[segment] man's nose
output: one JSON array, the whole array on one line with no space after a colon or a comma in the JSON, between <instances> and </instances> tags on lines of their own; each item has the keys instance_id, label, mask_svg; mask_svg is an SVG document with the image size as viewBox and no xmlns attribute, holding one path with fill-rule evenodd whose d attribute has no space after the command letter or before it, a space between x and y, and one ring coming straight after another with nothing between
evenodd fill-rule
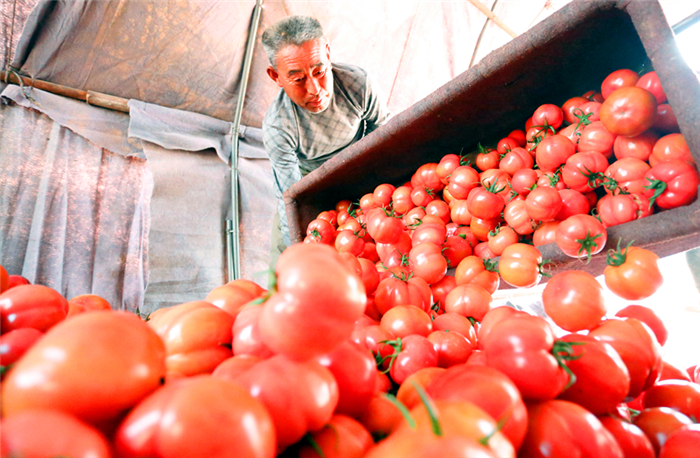
<instances>
[{"instance_id":1,"label":"man's nose","mask_svg":"<svg viewBox=\"0 0 700 458\"><path fill-rule=\"evenodd\" d=\"M320 93L321 86L320 85L319 81L317 81L317 79L313 77L308 77L307 80L306 88L307 92L313 95L316 95Z\"/></svg>"}]
</instances>

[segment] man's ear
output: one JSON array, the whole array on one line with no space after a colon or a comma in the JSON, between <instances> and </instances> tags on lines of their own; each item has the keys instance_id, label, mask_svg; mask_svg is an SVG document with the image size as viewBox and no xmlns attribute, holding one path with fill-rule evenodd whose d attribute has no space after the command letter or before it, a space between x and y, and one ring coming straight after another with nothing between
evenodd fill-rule
<instances>
[{"instance_id":1,"label":"man's ear","mask_svg":"<svg viewBox=\"0 0 700 458\"><path fill-rule=\"evenodd\" d=\"M269 77L280 87L282 87L282 85L280 81L279 80L279 75L277 71L271 66L268 66L266 70Z\"/></svg>"}]
</instances>

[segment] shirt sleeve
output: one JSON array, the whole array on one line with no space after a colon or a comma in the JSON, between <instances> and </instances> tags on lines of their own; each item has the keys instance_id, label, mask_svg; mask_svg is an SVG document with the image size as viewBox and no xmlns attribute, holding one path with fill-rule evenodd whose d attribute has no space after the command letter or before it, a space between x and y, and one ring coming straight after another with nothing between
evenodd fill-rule
<instances>
[{"instance_id":1,"label":"shirt sleeve","mask_svg":"<svg viewBox=\"0 0 700 458\"><path fill-rule=\"evenodd\" d=\"M367 75L367 88L365 102L365 111L363 117L367 124L367 128L366 133L371 132L388 121L391 115L388 110L384 96L379 86L369 73Z\"/></svg>"},{"instance_id":2,"label":"shirt sleeve","mask_svg":"<svg viewBox=\"0 0 700 458\"><path fill-rule=\"evenodd\" d=\"M280 226L284 242L289 246L291 242L287 217L282 193L302 178L296 153L297 146L291 136L285 132L275 127L269 127L264 129L263 138L265 149L270 158L273 175L273 182L276 196L278 200L278 211L280 218Z\"/></svg>"}]
</instances>

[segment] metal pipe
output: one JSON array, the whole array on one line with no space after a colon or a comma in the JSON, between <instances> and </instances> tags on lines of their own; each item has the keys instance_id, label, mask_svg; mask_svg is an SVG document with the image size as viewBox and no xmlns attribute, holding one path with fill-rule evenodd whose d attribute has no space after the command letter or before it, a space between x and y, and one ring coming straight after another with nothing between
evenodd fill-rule
<instances>
[{"instance_id":1,"label":"metal pipe","mask_svg":"<svg viewBox=\"0 0 700 458\"><path fill-rule=\"evenodd\" d=\"M239 201L238 158L239 146L239 132L241 119L253 54L262 8L263 0L257 0L254 10L245 51L241 81L234 119L230 134L232 141L231 166L231 201L232 219L227 221L226 225L227 239L227 254L228 276L229 281L240 278L241 269L240 264Z\"/></svg>"},{"instance_id":2,"label":"metal pipe","mask_svg":"<svg viewBox=\"0 0 700 458\"><path fill-rule=\"evenodd\" d=\"M700 22L700 9L694 13L690 15L676 24L672 26L673 32L677 35L692 26L699 22Z\"/></svg>"}]
</instances>

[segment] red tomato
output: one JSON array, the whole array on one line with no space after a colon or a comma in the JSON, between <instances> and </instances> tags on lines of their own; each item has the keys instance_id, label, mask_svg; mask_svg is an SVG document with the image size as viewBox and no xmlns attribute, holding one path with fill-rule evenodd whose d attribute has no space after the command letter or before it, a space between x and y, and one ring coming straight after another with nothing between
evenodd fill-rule
<instances>
[{"instance_id":1,"label":"red tomato","mask_svg":"<svg viewBox=\"0 0 700 458\"><path fill-rule=\"evenodd\" d=\"M56 457L61 456L79 458L108 458L112 456L109 443L101 433L91 426L66 413L56 410L41 409L25 411L3 419L0 435L0 448L3 456L11 457L42 458Z\"/></svg>"},{"instance_id":2,"label":"red tomato","mask_svg":"<svg viewBox=\"0 0 700 458\"><path fill-rule=\"evenodd\" d=\"M550 221L554 219L561 208L562 204L561 198L557 190L551 187L538 187L529 193L525 201L527 212L533 220L540 221Z\"/></svg>"},{"instance_id":3,"label":"red tomato","mask_svg":"<svg viewBox=\"0 0 700 458\"><path fill-rule=\"evenodd\" d=\"M624 87L616 90L607 97L600 110L600 119L607 130L615 135L636 136L647 130L653 125L657 110L657 103L653 94L643 88L635 87Z\"/></svg>"},{"instance_id":4,"label":"red tomato","mask_svg":"<svg viewBox=\"0 0 700 458\"><path fill-rule=\"evenodd\" d=\"M508 137L515 139L520 147L524 147L526 143L525 134L524 130L517 129L512 131L508 134Z\"/></svg>"},{"instance_id":5,"label":"red tomato","mask_svg":"<svg viewBox=\"0 0 700 458\"><path fill-rule=\"evenodd\" d=\"M658 378L661 366L661 348L649 326L634 318L609 318L588 334L603 342L608 343L613 346L625 363L629 371L631 380L628 398L633 399L654 384Z\"/></svg>"},{"instance_id":6,"label":"red tomato","mask_svg":"<svg viewBox=\"0 0 700 458\"><path fill-rule=\"evenodd\" d=\"M536 316L515 314L495 323L485 337L481 338L481 344L486 354L488 365L501 371L510 378L517 387L525 400L542 401L555 398L564 388L570 378L552 353L555 341L554 331L546 319Z\"/></svg>"},{"instance_id":7,"label":"red tomato","mask_svg":"<svg viewBox=\"0 0 700 458\"><path fill-rule=\"evenodd\" d=\"M473 217L470 223L470 228L474 236L478 241L485 242L488 240L488 234L499 226L500 222L500 218L488 219L484 219ZM474 251L476 252L478 246L474 246Z\"/></svg>"},{"instance_id":8,"label":"red tomato","mask_svg":"<svg viewBox=\"0 0 700 458\"><path fill-rule=\"evenodd\" d=\"M547 172L553 172L567 161L568 158L576 152L576 148L569 138L562 135L553 135L546 138L539 143L536 149L536 161L540 169Z\"/></svg>"},{"instance_id":9,"label":"red tomato","mask_svg":"<svg viewBox=\"0 0 700 458\"><path fill-rule=\"evenodd\" d=\"M134 406L162 383L166 369L164 344L155 332L136 315L121 311L80 314L55 326L30 348L16 364L3 384L2 397L3 414L8 417L22 411L38 408L51 408L72 414L84 421L105 427L128 409Z\"/></svg>"},{"instance_id":10,"label":"red tomato","mask_svg":"<svg viewBox=\"0 0 700 458\"><path fill-rule=\"evenodd\" d=\"M562 179L567 186L572 189L581 192L587 192L596 188L602 184L602 176L609 166L608 161L600 152L586 152L576 154L568 158L562 170Z\"/></svg>"},{"instance_id":11,"label":"red tomato","mask_svg":"<svg viewBox=\"0 0 700 458\"><path fill-rule=\"evenodd\" d=\"M166 308L163 308L152 314L148 324L164 342L166 351L166 377L168 381L177 378L212 372L220 363L231 356L232 330L234 319L229 313L205 301L193 301Z\"/></svg>"},{"instance_id":12,"label":"red tomato","mask_svg":"<svg viewBox=\"0 0 700 458\"><path fill-rule=\"evenodd\" d=\"M678 122L672 107L668 104L660 104L657 108L657 114L652 128L662 133L679 133L680 129Z\"/></svg>"},{"instance_id":13,"label":"red tomato","mask_svg":"<svg viewBox=\"0 0 700 458\"><path fill-rule=\"evenodd\" d=\"M331 351L335 346L349 337L354 323L364 312L367 300L364 286L358 275L350 270L337 252L328 246L319 244L297 244L286 249L279 258L276 268L277 280L277 290L265 303L259 321L260 334L263 342L274 352L285 354L298 359L310 358Z\"/></svg>"},{"instance_id":14,"label":"red tomato","mask_svg":"<svg viewBox=\"0 0 700 458\"><path fill-rule=\"evenodd\" d=\"M578 334L567 334L560 339L571 344L573 358L565 363L575 377L575 383L557 397L578 404L595 414L599 415L612 412L625 398L629 391L630 381L629 371L620 357L613 347L590 336ZM600 374L606 374L602 378Z\"/></svg>"},{"instance_id":15,"label":"red tomato","mask_svg":"<svg viewBox=\"0 0 700 458\"><path fill-rule=\"evenodd\" d=\"M530 216L527 211L526 205L524 200L513 200L506 205L503 212L506 224L514 230L518 235L525 235L533 233L537 225L533 219Z\"/></svg>"},{"instance_id":16,"label":"red tomato","mask_svg":"<svg viewBox=\"0 0 700 458\"><path fill-rule=\"evenodd\" d=\"M578 152L597 152L608 158L612 157L614 143L617 135L613 134L607 130L601 121L596 121L585 127L581 134L578 144Z\"/></svg>"},{"instance_id":17,"label":"red tomato","mask_svg":"<svg viewBox=\"0 0 700 458\"><path fill-rule=\"evenodd\" d=\"M111 306L105 299L99 296L91 294L85 294L74 297L68 301L69 308L68 309L67 317L70 317L80 313L99 310L112 310Z\"/></svg>"},{"instance_id":18,"label":"red tomato","mask_svg":"<svg viewBox=\"0 0 700 458\"><path fill-rule=\"evenodd\" d=\"M603 426L613 435L620 446L623 452L625 458L655 458L655 452L651 443L642 430L630 422L608 415L598 417Z\"/></svg>"},{"instance_id":19,"label":"red tomato","mask_svg":"<svg viewBox=\"0 0 700 458\"><path fill-rule=\"evenodd\" d=\"M518 234L510 226L501 226L488 234L488 245L489 249L494 256L500 256L507 247L518 242L519 238Z\"/></svg>"},{"instance_id":20,"label":"red tomato","mask_svg":"<svg viewBox=\"0 0 700 458\"><path fill-rule=\"evenodd\" d=\"M306 236L311 238L311 240L317 243L332 244L334 243L336 236L336 228L328 221L321 219L317 219L310 222L307 227Z\"/></svg>"},{"instance_id":21,"label":"red tomato","mask_svg":"<svg viewBox=\"0 0 700 458\"><path fill-rule=\"evenodd\" d=\"M9 287L9 275L6 269L1 265L0 266L0 294L5 292Z\"/></svg>"},{"instance_id":22,"label":"red tomato","mask_svg":"<svg viewBox=\"0 0 700 458\"><path fill-rule=\"evenodd\" d=\"M400 385L396 394L396 399L402 403L407 409L411 409L422 403L420 396L415 386L417 385L424 390L431 382L435 378L439 375L445 372L446 369L442 367L427 367L418 370L412 374Z\"/></svg>"},{"instance_id":23,"label":"red tomato","mask_svg":"<svg viewBox=\"0 0 700 458\"><path fill-rule=\"evenodd\" d=\"M338 252L348 252L358 257L364 250L365 242L362 238L362 236L355 232L350 230L338 230L334 244L335 248Z\"/></svg>"},{"instance_id":24,"label":"red tomato","mask_svg":"<svg viewBox=\"0 0 700 458\"><path fill-rule=\"evenodd\" d=\"M45 332L59 322L65 319L68 311L68 301L58 292L51 288L41 285L22 285L7 290L0 295L0 329L4 333L21 328L29 327Z\"/></svg>"},{"instance_id":25,"label":"red tomato","mask_svg":"<svg viewBox=\"0 0 700 458\"><path fill-rule=\"evenodd\" d=\"M21 358L26 352L39 338L43 336L43 333L33 328L20 328L3 334L0 338L0 376L4 377L7 371L11 368L13 364Z\"/></svg>"},{"instance_id":26,"label":"red tomato","mask_svg":"<svg viewBox=\"0 0 700 458\"><path fill-rule=\"evenodd\" d=\"M546 402L530 405L528 409L528 431L520 452L524 456L535 458L580 456L594 458L624 458L622 451L612 434L606 430L599 420L591 413L579 405L564 400L552 400Z\"/></svg>"},{"instance_id":27,"label":"red tomato","mask_svg":"<svg viewBox=\"0 0 700 458\"><path fill-rule=\"evenodd\" d=\"M651 408L646 408L638 415L634 419L634 424L640 428L650 440L657 455L666 442L666 440L682 427L693 424L693 421L683 414L675 410L664 407L655 407Z\"/></svg>"},{"instance_id":28,"label":"red tomato","mask_svg":"<svg viewBox=\"0 0 700 458\"><path fill-rule=\"evenodd\" d=\"M379 359L387 362L381 365L384 369L388 368L388 359L393 352L393 348L383 342L395 340L396 336L392 333L379 325L372 325L355 329L351 335L351 340L363 346Z\"/></svg>"},{"instance_id":29,"label":"red tomato","mask_svg":"<svg viewBox=\"0 0 700 458\"><path fill-rule=\"evenodd\" d=\"M515 243L504 250L501 256L498 266L500 277L507 283L516 287L530 288L538 284L541 279L542 273L542 266L543 260L540 251L535 247L527 244L519 243Z\"/></svg>"},{"instance_id":30,"label":"red tomato","mask_svg":"<svg viewBox=\"0 0 700 458\"><path fill-rule=\"evenodd\" d=\"M406 378L420 369L428 367L436 367L438 363L438 354L433 345L426 337L414 334L401 338L399 347L396 351L396 356L391 366L390 373L392 379L395 383L402 384Z\"/></svg>"},{"instance_id":31,"label":"red tomato","mask_svg":"<svg viewBox=\"0 0 700 458\"><path fill-rule=\"evenodd\" d=\"M607 169L604 174L608 178L604 183L606 193L615 195L623 191L629 193L642 194L646 191L645 186L649 183L646 179L645 174L650 170L650 166L645 162L636 158L628 157L613 162Z\"/></svg>"},{"instance_id":32,"label":"red tomato","mask_svg":"<svg viewBox=\"0 0 700 458\"><path fill-rule=\"evenodd\" d=\"M464 234L460 236L456 235L454 236L448 236L442 248L442 254L447 261L448 268L454 268L466 257L472 255L473 251L470 243Z\"/></svg>"},{"instance_id":33,"label":"red tomato","mask_svg":"<svg viewBox=\"0 0 700 458\"><path fill-rule=\"evenodd\" d=\"M363 456L371 447L374 443L372 437L362 424L356 420L348 416L340 414L335 414L331 419L328 424L318 431L314 431L309 435L315 444L314 448L310 445L303 445L300 449L298 454L299 458L313 458L317 457L330 458L350 458Z\"/></svg>"},{"instance_id":34,"label":"red tomato","mask_svg":"<svg viewBox=\"0 0 700 458\"><path fill-rule=\"evenodd\" d=\"M661 83L656 72L652 71L647 73L640 77L638 81L636 82L636 86L640 87L647 90L653 94L658 104L666 103L667 97L661 85Z\"/></svg>"},{"instance_id":35,"label":"red tomato","mask_svg":"<svg viewBox=\"0 0 700 458\"><path fill-rule=\"evenodd\" d=\"M515 172L512 177L510 182L512 187L515 192L524 197L534 188L538 178L538 174L535 170L531 169L521 169Z\"/></svg>"},{"instance_id":36,"label":"red tomato","mask_svg":"<svg viewBox=\"0 0 700 458\"><path fill-rule=\"evenodd\" d=\"M484 171L497 168L500 161L500 154L497 150L490 148L481 148L476 158L475 163L479 170Z\"/></svg>"},{"instance_id":37,"label":"red tomato","mask_svg":"<svg viewBox=\"0 0 700 458\"><path fill-rule=\"evenodd\" d=\"M397 242L403 232L404 227L401 219L396 217L388 211L381 208L378 208L367 213L367 219L366 230L376 243L385 243L389 244Z\"/></svg>"},{"instance_id":38,"label":"red tomato","mask_svg":"<svg viewBox=\"0 0 700 458\"><path fill-rule=\"evenodd\" d=\"M688 372L678 367L671 364L666 361L662 361L662 366L660 375L658 381L667 380L679 380L692 381Z\"/></svg>"},{"instance_id":39,"label":"red tomato","mask_svg":"<svg viewBox=\"0 0 700 458\"><path fill-rule=\"evenodd\" d=\"M700 174L695 167L685 162L677 160L671 160L658 163L645 173L645 177L649 184L645 188L644 195L651 201L649 202L656 205L662 209L669 209L690 204L696 200L700 183Z\"/></svg>"},{"instance_id":40,"label":"red tomato","mask_svg":"<svg viewBox=\"0 0 700 458\"><path fill-rule=\"evenodd\" d=\"M542 300L546 314L560 327L571 332L595 329L606 312L606 307L602 287L591 274L584 271L574 270L559 272L549 280L542 293Z\"/></svg>"},{"instance_id":41,"label":"red tomato","mask_svg":"<svg viewBox=\"0 0 700 458\"><path fill-rule=\"evenodd\" d=\"M472 189L467 199L467 208L472 217L487 220L495 219L499 216L505 205L503 198L498 194L502 189L497 187L497 182L495 182L489 187L480 187Z\"/></svg>"},{"instance_id":42,"label":"red tomato","mask_svg":"<svg viewBox=\"0 0 700 458\"><path fill-rule=\"evenodd\" d=\"M456 168L457 169L461 164L461 157L456 154L447 154L442 157L436 167L436 173L440 179L443 184L447 185L449 181L449 178Z\"/></svg>"},{"instance_id":43,"label":"red tomato","mask_svg":"<svg viewBox=\"0 0 700 458\"><path fill-rule=\"evenodd\" d=\"M606 99L616 90L623 87L632 87L636 85L640 78L638 73L628 69L621 69L613 72L605 78L601 86L601 93L604 99Z\"/></svg>"},{"instance_id":44,"label":"red tomato","mask_svg":"<svg viewBox=\"0 0 700 458\"><path fill-rule=\"evenodd\" d=\"M575 116L577 108L580 111L580 106L585 103L589 102L588 98L577 96L569 99L562 105L562 109L564 116L564 121L570 124L575 124L578 122L578 118Z\"/></svg>"},{"instance_id":45,"label":"red tomato","mask_svg":"<svg viewBox=\"0 0 700 458\"><path fill-rule=\"evenodd\" d=\"M337 228L337 220L338 212L335 210L330 210L328 211L322 211L317 217L317 219L322 219L327 221L332 225Z\"/></svg>"},{"instance_id":46,"label":"red tomato","mask_svg":"<svg viewBox=\"0 0 700 458\"><path fill-rule=\"evenodd\" d=\"M450 220L450 209L449 205L445 202L441 200L434 200L425 205L426 214L426 218L431 215L432 215L442 220L443 224L447 224Z\"/></svg>"},{"instance_id":47,"label":"red tomato","mask_svg":"<svg viewBox=\"0 0 700 458\"><path fill-rule=\"evenodd\" d=\"M679 133L672 133L662 137L654 144L651 155L648 157L649 163L652 167L663 161L678 160L686 162L691 165L695 165L694 159L687 144L683 135Z\"/></svg>"},{"instance_id":48,"label":"red tomato","mask_svg":"<svg viewBox=\"0 0 700 458\"><path fill-rule=\"evenodd\" d=\"M466 338L470 343L472 347L475 347L477 343L476 331L471 321L462 315L452 312L446 312L446 313L439 315L433 319L433 331L448 331L459 334Z\"/></svg>"},{"instance_id":49,"label":"red tomato","mask_svg":"<svg viewBox=\"0 0 700 458\"><path fill-rule=\"evenodd\" d=\"M373 192L373 196L374 204L378 207L386 207L390 205L392 199L392 195L396 188L396 187L390 184L384 183L377 186Z\"/></svg>"},{"instance_id":50,"label":"red tomato","mask_svg":"<svg viewBox=\"0 0 700 458\"><path fill-rule=\"evenodd\" d=\"M562 206L555 218L563 221L574 215L587 215L590 210L590 204L588 198L581 192L571 189L560 189L558 191L562 200Z\"/></svg>"},{"instance_id":51,"label":"red tomato","mask_svg":"<svg viewBox=\"0 0 700 458\"><path fill-rule=\"evenodd\" d=\"M427 387L428 395L437 400L457 400L470 401L482 409L498 422L504 422L502 432L511 442L515 450L519 449L526 433L527 423L527 411L519 391L512 381L501 372L491 367L459 365L451 368L435 377Z\"/></svg>"},{"instance_id":52,"label":"red tomato","mask_svg":"<svg viewBox=\"0 0 700 458\"><path fill-rule=\"evenodd\" d=\"M533 236L533 246L540 246L555 242L556 230L562 221L548 221L543 223L534 231Z\"/></svg>"},{"instance_id":53,"label":"red tomato","mask_svg":"<svg viewBox=\"0 0 700 458\"><path fill-rule=\"evenodd\" d=\"M434 192L440 192L445 186L441 181L436 171L438 163L428 163L420 166L411 178L411 184L413 188L427 188Z\"/></svg>"},{"instance_id":54,"label":"red tomato","mask_svg":"<svg viewBox=\"0 0 700 458\"><path fill-rule=\"evenodd\" d=\"M664 380L657 383L643 393L642 401L645 408L656 407L668 407L678 411L684 414L690 418L700 418L700 384L688 381L680 380Z\"/></svg>"},{"instance_id":55,"label":"red tomato","mask_svg":"<svg viewBox=\"0 0 700 458\"><path fill-rule=\"evenodd\" d=\"M392 208L396 214L403 215L416 206L411 199L411 194L412 188L408 186L398 186L394 191L392 195Z\"/></svg>"},{"instance_id":56,"label":"red tomato","mask_svg":"<svg viewBox=\"0 0 700 458\"><path fill-rule=\"evenodd\" d=\"M444 311L444 306L445 298L450 291L456 287L456 281L454 277L450 275L445 275L442 280L430 286L433 297L434 304L438 304L439 308Z\"/></svg>"},{"instance_id":57,"label":"red tomato","mask_svg":"<svg viewBox=\"0 0 700 458\"><path fill-rule=\"evenodd\" d=\"M339 396L338 385L331 371L313 359L303 362L293 361L282 355L276 355L257 364L237 377L234 381L245 389L255 398L263 403L272 418L277 436L277 449L280 451L299 440L309 431L318 430L329 421L338 403Z\"/></svg>"},{"instance_id":58,"label":"red tomato","mask_svg":"<svg viewBox=\"0 0 700 458\"><path fill-rule=\"evenodd\" d=\"M666 441L660 450L658 458L696 458L700 449L700 425L694 424L681 427L668 437Z\"/></svg>"},{"instance_id":59,"label":"red tomato","mask_svg":"<svg viewBox=\"0 0 700 458\"><path fill-rule=\"evenodd\" d=\"M651 215L653 211L647 198L639 194L623 194L613 195L607 194L600 199L596 205L598 215L605 228L621 224Z\"/></svg>"},{"instance_id":60,"label":"red tomato","mask_svg":"<svg viewBox=\"0 0 700 458\"><path fill-rule=\"evenodd\" d=\"M533 114L532 119L533 125L540 126L550 126L555 130L560 127L564 120L564 112L558 106L551 104L544 104L537 108Z\"/></svg>"},{"instance_id":61,"label":"red tomato","mask_svg":"<svg viewBox=\"0 0 700 458\"><path fill-rule=\"evenodd\" d=\"M580 108L583 113L580 117L585 119L589 123L595 122L600 120L600 112L602 105L602 101L593 100L588 102L581 105ZM584 121L582 124L586 124Z\"/></svg>"},{"instance_id":62,"label":"red tomato","mask_svg":"<svg viewBox=\"0 0 700 458\"><path fill-rule=\"evenodd\" d=\"M446 331L433 331L428 335L428 339L433 345L438 355L438 367L445 368L451 367L455 365L465 363L473 351L473 346L465 337L458 333Z\"/></svg>"},{"instance_id":63,"label":"red tomato","mask_svg":"<svg viewBox=\"0 0 700 458\"><path fill-rule=\"evenodd\" d=\"M534 159L526 149L519 147L515 147L503 156L499 164L499 168L512 176L515 172L521 169L531 169L534 164Z\"/></svg>"},{"instance_id":64,"label":"red tomato","mask_svg":"<svg viewBox=\"0 0 700 458\"><path fill-rule=\"evenodd\" d=\"M432 332L432 322L430 317L424 310L412 305L397 305L389 310L381 317L380 326L397 338L401 338L414 334L426 336Z\"/></svg>"},{"instance_id":65,"label":"red tomato","mask_svg":"<svg viewBox=\"0 0 700 458\"><path fill-rule=\"evenodd\" d=\"M387 257L393 253L398 252L399 256L407 255L410 250L412 246L411 236L405 232L401 234L398 241L392 244L376 243L376 250L379 257L383 262Z\"/></svg>"},{"instance_id":66,"label":"red tomato","mask_svg":"<svg viewBox=\"0 0 700 458\"><path fill-rule=\"evenodd\" d=\"M248 303L265 295L267 292L256 284L248 280L242 279L238 279L211 290L204 300L211 303L229 313L235 318L242 308Z\"/></svg>"},{"instance_id":67,"label":"red tomato","mask_svg":"<svg viewBox=\"0 0 700 458\"><path fill-rule=\"evenodd\" d=\"M445 300L445 311L459 314L466 317L471 317L477 321L481 321L486 313L490 310L492 301L491 293L476 283L471 282L466 284L458 284L447 296Z\"/></svg>"},{"instance_id":68,"label":"red tomato","mask_svg":"<svg viewBox=\"0 0 700 458\"><path fill-rule=\"evenodd\" d=\"M248 354L240 354L227 359L218 365L212 373L212 377L232 380L234 379L254 366L265 358Z\"/></svg>"},{"instance_id":69,"label":"red tomato","mask_svg":"<svg viewBox=\"0 0 700 458\"><path fill-rule=\"evenodd\" d=\"M165 458L201 456L220 457L229 456L231 450L236 449L236 456L262 458L275 456L275 429L271 416L261 402L230 381L203 375L171 382L159 389L133 409L121 424L115 436L115 447L119 457L161 457Z\"/></svg>"},{"instance_id":70,"label":"red tomato","mask_svg":"<svg viewBox=\"0 0 700 458\"><path fill-rule=\"evenodd\" d=\"M27 279L19 275L9 275L8 279L7 288L8 289L18 286L23 285L31 284L31 282Z\"/></svg>"},{"instance_id":71,"label":"red tomato","mask_svg":"<svg viewBox=\"0 0 700 458\"><path fill-rule=\"evenodd\" d=\"M449 177L447 188L451 196L457 199L466 199L469 195L471 190L478 186L480 183L480 178L478 172L470 166L458 166Z\"/></svg>"},{"instance_id":72,"label":"red tomato","mask_svg":"<svg viewBox=\"0 0 700 458\"><path fill-rule=\"evenodd\" d=\"M259 328L259 321L263 308L263 304L252 304L243 308L236 317L232 329L232 344L233 354L238 355L253 355L264 359L269 357L274 354L261 340Z\"/></svg>"},{"instance_id":73,"label":"red tomato","mask_svg":"<svg viewBox=\"0 0 700 458\"><path fill-rule=\"evenodd\" d=\"M339 398L335 413L349 415L355 417L359 417L368 406L375 392L376 376L376 366L373 354L362 345L351 340L349 340L337 346L332 352L318 357L319 363L330 370L338 385Z\"/></svg>"},{"instance_id":74,"label":"red tomato","mask_svg":"<svg viewBox=\"0 0 700 458\"><path fill-rule=\"evenodd\" d=\"M462 285L470 283L476 284L482 287L492 295L498 289L499 281L499 276L493 263L485 261L477 256L468 256L460 262L455 271L455 279L457 285Z\"/></svg>"},{"instance_id":75,"label":"red tomato","mask_svg":"<svg viewBox=\"0 0 700 458\"><path fill-rule=\"evenodd\" d=\"M428 242L439 246L445 242L446 236L446 226L435 223L423 222L415 228L411 237L412 245L415 246L421 243ZM408 251L410 251L410 246Z\"/></svg>"},{"instance_id":76,"label":"red tomato","mask_svg":"<svg viewBox=\"0 0 700 458\"><path fill-rule=\"evenodd\" d=\"M619 242L617 251L611 250L607 256L607 265L604 270L605 285L615 294L627 300L638 300L646 298L654 294L663 283L663 278L658 266L658 256L651 251L639 247L629 246L625 249L620 249Z\"/></svg>"},{"instance_id":77,"label":"red tomato","mask_svg":"<svg viewBox=\"0 0 700 458\"><path fill-rule=\"evenodd\" d=\"M469 225L472 219L472 215L470 214L468 209L467 200L455 200L451 203L451 207L450 216L452 221L460 225Z\"/></svg>"},{"instance_id":78,"label":"red tomato","mask_svg":"<svg viewBox=\"0 0 700 458\"><path fill-rule=\"evenodd\" d=\"M630 305L616 312L615 316L625 318L634 318L646 324L652 331L660 345L663 346L667 340L668 332L663 322L653 310L648 307L637 305Z\"/></svg>"},{"instance_id":79,"label":"red tomato","mask_svg":"<svg viewBox=\"0 0 700 458\"><path fill-rule=\"evenodd\" d=\"M614 154L617 159L629 157L637 158L643 161L648 161L649 157L651 156L654 146L659 138L658 134L651 130L648 130L636 136L631 137L623 136L616 136L613 148Z\"/></svg>"},{"instance_id":80,"label":"red tomato","mask_svg":"<svg viewBox=\"0 0 700 458\"><path fill-rule=\"evenodd\" d=\"M401 305L413 305L425 311L429 310L432 303L432 293L429 286L426 281L418 277L412 277L407 280L394 277L391 277L381 280L375 292L375 302L378 312L383 315L394 306Z\"/></svg>"},{"instance_id":81,"label":"red tomato","mask_svg":"<svg viewBox=\"0 0 700 458\"><path fill-rule=\"evenodd\" d=\"M566 219L556 228L555 241L560 250L569 257L580 258L586 257L588 260L592 256L602 251L607 241L607 231L601 222L591 215L583 214L576 214Z\"/></svg>"}]
</instances>

